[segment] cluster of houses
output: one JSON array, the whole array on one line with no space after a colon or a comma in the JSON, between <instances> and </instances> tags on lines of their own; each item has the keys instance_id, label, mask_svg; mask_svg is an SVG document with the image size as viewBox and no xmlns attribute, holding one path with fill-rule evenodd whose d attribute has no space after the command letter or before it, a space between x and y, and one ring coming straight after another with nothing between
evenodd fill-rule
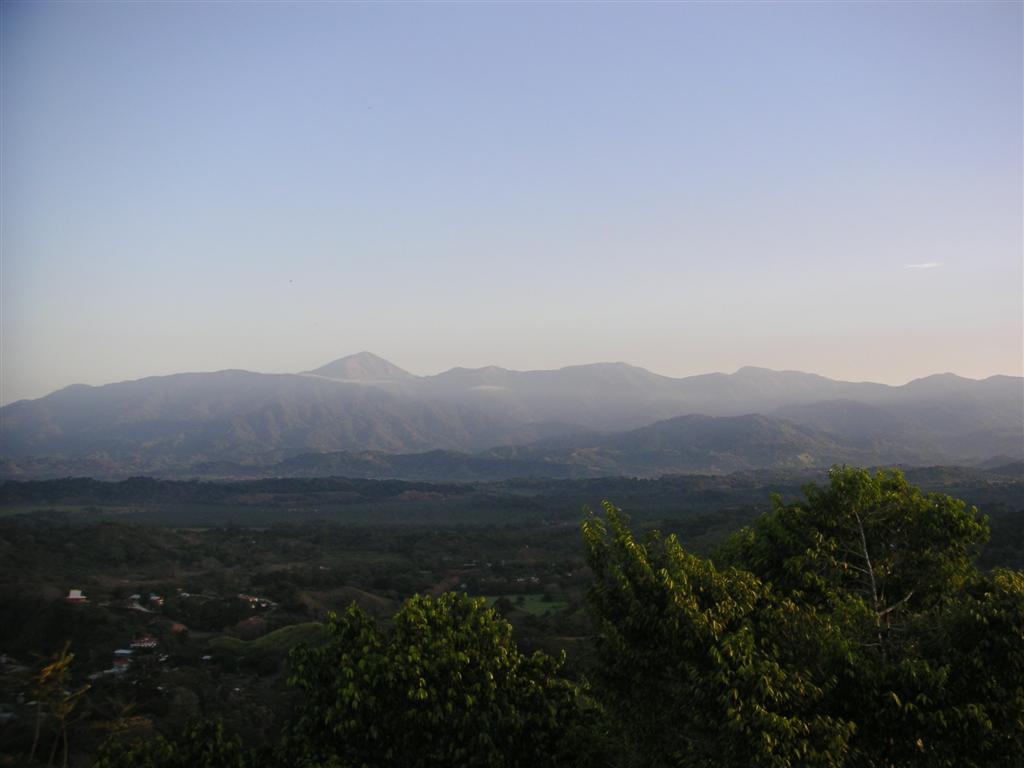
<instances>
[{"instance_id":1,"label":"cluster of houses","mask_svg":"<svg viewBox=\"0 0 1024 768\"><path fill-rule=\"evenodd\" d=\"M150 592L144 601L143 595L139 593L129 595L127 607L144 612L150 612L154 609L164 606L165 600L163 596ZM142 604L145 602L149 607Z\"/></svg>"},{"instance_id":2,"label":"cluster of houses","mask_svg":"<svg viewBox=\"0 0 1024 768\"><path fill-rule=\"evenodd\" d=\"M65 599L68 603L78 604L89 603L88 598L81 589L73 588L70 589ZM149 609L143 606L143 595L138 593L129 596L127 600L127 607L137 610L149 611ZM158 608L162 607L165 602L165 597L152 592L148 594L146 601L151 607Z\"/></svg>"},{"instance_id":3,"label":"cluster of houses","mask_svg":"<svg viewBox=\"0 0 1024 768\"><path fill-rule=\"evenodd\" d=\"M238 599L248 603L251 609L255 609L257 608L266 609L276 607L276 603L266 598L246 594L238 593Z\"/></svg>"},{"instance_id":4,"label":"cluster of houses","mask_svg":"<svg viewBox=\"0 0 1024 768\"><path fill-rule=\"evenodd\" d=\"M155 651L159 645L158 638L149 634L143 634L132 639L127 646L114 650L111 666L89 676L92 681L107 675L122 675L130 669L140 654L145 654ZM110 604L123 608L150 613L160 613L167 599L154 591L145 595L140 592ZM240 593L236 596L253 610L275 609L278 605L267 597ZM188 634L188 628L183 624L163 618L155 618L151 624L176 635ZM245 622L240 632L255 637L265 633L265 623L261 618L253 617ZM88 599L82 589L71 588L65 598L67 602L76 604L89 603ZM192 598L213 599L207 594L197 595L178 589L177 593L180 598ZM210 655L203 655L202 662L209 662L214 658ZM163 662L170 657L163 653L157 660Z\"/></svg>"},{"instance_id":5,"label":"cluster of houses","mask_svg":"<svg viewBox=\"0 0 1024 768\"><path fill-rule=\"evenodd\" d=\"M114 674L124 674L131 666L136 652L147 652L155 650L159 644L157 638L147 634L136 637L130 643L128 648L119 648L114 651L112 665L109 669L102 670L89 676L92 681L105 675ZM167 657L161 657L162 661Z\"/></svg>"}]
</instances>

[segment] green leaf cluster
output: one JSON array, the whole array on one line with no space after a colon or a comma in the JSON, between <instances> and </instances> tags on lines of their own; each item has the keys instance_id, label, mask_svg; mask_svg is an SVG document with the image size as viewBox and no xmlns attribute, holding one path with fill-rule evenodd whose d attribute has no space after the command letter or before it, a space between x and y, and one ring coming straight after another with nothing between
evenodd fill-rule
<instances>
[{"instance_id":1,"label":"green leaf cluster","mask_svg":"<svg viewBox=\"0 0 1024 768\"><path fill-rule=\"evenodd\" d=\"M249 768L254 765L252 756L237 737L226 735L220 722L197 721L188 725L178 737L172 741L160 736L141 742L133 742L120 739L110 739L102 748L92 768Z\"/></svg>"},{"instance_id":2,"label":"green leaf cluster","mask_svg":"<svg viewBox=\"0 0 1024 768\"><path fill-rule=\"evenodd\" d=\"M985 521L959 501L940 494L923 494L897 473L834 468L827 487L807 486L804 500L787 505L775 498L773 510L726 543L713 562L689 555L674 537L637 541L620 512L606 502L604 517L590 516L582 525L588 562L595 575L589 601L599 625L600 691L632 751L648 765L843 766L1014 766L1024 752L1024 577L1016 572L980 573L972 564L988 533Z\"/></svg>"},{"instance_id":3,"label":"green leaf cluster","mask_svg":"<svg viewBox=\"0 0 1024 768\"><path fill-rule=\"evenodd\" d=\"M332 639L324 646L299 648L291 654L291 682L304 696L288 735L284 751L290 756L301 752L310 765L336 761L343 765L464 766L560 766L580 750L576 739L583 722L585 704L580 688L559 675L560 661L540 653L524 656L512 641L511 626L480 600L453 592L437 598L418 596L409 599L384 631L353 605L341 616L332 616L328 623Z\"/></svg>"},{"instance_id":4,"label":"green leaf cluster","mask_svg":"<svg viewBox=\"0 0 1024 768\"><path fill-rule=\"evenodd\" d=\"M100 768L253 768L268 765L302 768L481 766L486 768L607 765L772 768L840 768L1020 766L1024 748L1024 573L1012 571L981 572L974 563L988 534L987 521L962 502L941 494L923 494L898 472L833 468L827 486L806 486L803 499L787 504L775 497L772 510L726 542L711 560L694 556L675 536L636 538L623 514L611 504L583 521L583 542L593 577L588 596L596 631L597 675L593 688L566 679L560 658L519 652L509 624L481 600L455 593L410 598L385 626L374 622L355 606L328 620L325 639L294 648L289 658L290 683L301 696L278 745L265 754L251 753L214 723L193 726L174 742L159 737L143 744L111 743L94 764Z\"/></svg>"},{"instance_id":5,"label":"green leaf cluster","mask_svg":"<svg viewBox=\"0 0 1024 768\"><path fill-rule=\"evenodd\" d=\"M685 552L676 538L652 535L643 543L636 540L619 511L606 502L604 520L593 515L583 526L588 561L595 575L589 598L599 623L598 652L601 663L600 689L621 728L629 750L648 765L747 765L751 766L836 765L855 729L851 722L828 715L823 705L837 683L829 669L842 646L835 632L824 631L813 616L748 572L734 568L719 570L713 563Z\"/></svg>"}]
</instances>

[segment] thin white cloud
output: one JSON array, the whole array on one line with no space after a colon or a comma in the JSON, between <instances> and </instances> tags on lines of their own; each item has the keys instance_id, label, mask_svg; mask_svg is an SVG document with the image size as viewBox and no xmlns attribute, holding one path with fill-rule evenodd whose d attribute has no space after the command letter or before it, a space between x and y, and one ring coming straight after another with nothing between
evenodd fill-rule
<instances>
[{"instance_id":1,"label":"thin white cloud","mask_svg":"<svg viewBox=\"0 0 1024 768\"><path fill-rule=\"evenodd\" d=\"M923 263L909 264L904 266L907 269L931 269L936 268L941 266L941 263L937 262L925 262Z\"/></svg>"}]
</instances>

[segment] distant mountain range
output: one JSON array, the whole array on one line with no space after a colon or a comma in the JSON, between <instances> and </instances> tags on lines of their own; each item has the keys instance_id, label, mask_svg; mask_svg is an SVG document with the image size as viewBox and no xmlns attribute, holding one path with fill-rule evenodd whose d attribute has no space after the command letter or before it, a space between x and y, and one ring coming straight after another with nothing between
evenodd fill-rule
<instances>
[{"instance_id":1,"label":"distant mountain range","mask_svg":"<svg viewBox=\"0 0 1024 768\"><path fill-rule=\"evenodd\" d=\"M943 373L898 386L837 381L811 374L754 368L675 379L622 363L603 363L540 371L456 368L434 376L416 376L366 351L300 374L264 374L241 371L177 374L93 387L76 384L36 400L22 401L0 408L0 477L42 477L84 474L105 477L145 474L184 476L338 475L430 479L475 479L523 476L572 477L605 474L653 475L671 472L726 472L740 469L820 467L836 462L867 464L998 464L1024 459L1024 378L1001 375L977 381Z\"/></svg>"}]
</instances>

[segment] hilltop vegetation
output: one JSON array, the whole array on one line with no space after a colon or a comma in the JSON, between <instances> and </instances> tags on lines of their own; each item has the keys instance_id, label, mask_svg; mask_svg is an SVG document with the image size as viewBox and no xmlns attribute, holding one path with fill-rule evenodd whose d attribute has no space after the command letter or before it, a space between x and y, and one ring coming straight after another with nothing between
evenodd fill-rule
<instances>
[{"instance_id":1,"label":"hilltop vegetation","mask_svg":"<svg viewBox=\"0 0 1024 768\"><path fill-rule=\"evenodd\" d=\"M213 650L219 650L244 656L283 653L300 644L316 646L327 636L323 624L312 622L284 626L261 637L248 641L235 637L226 636L215 638L208 646Z\"/></svg>"},{"instance_id":2,"label":"hilltop vegetation","mask_svg":"<svg viewBox=\"0 0 1024 768\"><path fill-rule=\"evenodd\" d=\"M834 471L826 486L798 490L799 477L681 478L534 483L519 489L534 505L463 525L425 524L415 510L439 489L402 483L330 480L215 484L138 480L118 484L72 481L4 486L6 503L62 502L63 512L23 512L0 519L3 596L0 636L7 691L25 691L33 652L58 654L67 639L75 656L69 685L88 685L68 730L73 765L87 764L107 730L116 732L99 765L448 765L458 758L488 765L592 764L701 765L716 754L737 765L869 765L888 750L904 765L996 765L1021 744L1019 707L1021 606L1019 572L978 570L1022 561L1020 482L1009 475L934 469L921 474L931 488L957 489L994 516L996 548L985 546L988 520L945 494L923 494L895 474ZM276 499L278 520L302 509L328 511L327 497L365 509L394 503L388 524L268 521L268 499ZM12 698L0 707L16 716L0 740L0 754L27 755L33 714ZM231 525L166 528L126 521L158 518L202 498L210 520L235 519ZM578 501L617 493L629 501L631 524L614 508L587 520L580 546ZM156 651L138 651L126 672L107 672L114 650L146 634L157 639ZM494 488L451 487L451 498L501 499ZM61 599L71 585L84 590L91 602L78 606ZM41 736L49 745L59 734L46 718ZM769 504L768 489L782 491L785 497Z\"/></svg>"},{"instance_id":3,"label":"hilltop vegetation","mask_svg":"<svg viewBox=\"0 0 1024 768\"><path fill-rule=\"evenodd\" d=\"M167 768L180 765L293 765L515 766L608 764L663 766L1015 766L1024 743L1024 573L1002 570L982 574L973 564L989 532L979 512L944 494L923 494L897 473L834 470L827 487L808 486L805 498L787 505L776 499L772 511L725 542L712 561L686 552L675 536L637 538L618 510L606 502L604 517L589 517L582 526L588 564L593 574L587 597L595 621L597 653L593 685L567 678L558 661L540 652L526 657L516 647L510 626L480 601L456 594L410 598L384 630L355 607L328 619L328 642L291 651L289 683L303 694L277 745L254 751L216 730L192 730L173 740L113 740L104 747L96 768Z\"/></svg>"},{"instance_id":4,"label":"hilltop vegetation","mask_svg":"<svg viewBox=\"0 0 1024 768\"><path fill-rule=\"evenodd\" d=\"M983 517L960 501L941 494L923 495L896 473L835 470L827 487L807 487L806 498L788 505L776 500L772 511L724 543L712 562L686 552L676 537L637 539L614 507L605 504L606 519L592 518L583 525L589 563L595 574L590 598L599 624L598 646L600 678L611 710L622 720L629 751L649 765L851 766L864 765L991 766L1016 764L1024 743L1024 574L1013 570L982 574L973 565L988 533Z\"/></svg>"}]
</instances>

